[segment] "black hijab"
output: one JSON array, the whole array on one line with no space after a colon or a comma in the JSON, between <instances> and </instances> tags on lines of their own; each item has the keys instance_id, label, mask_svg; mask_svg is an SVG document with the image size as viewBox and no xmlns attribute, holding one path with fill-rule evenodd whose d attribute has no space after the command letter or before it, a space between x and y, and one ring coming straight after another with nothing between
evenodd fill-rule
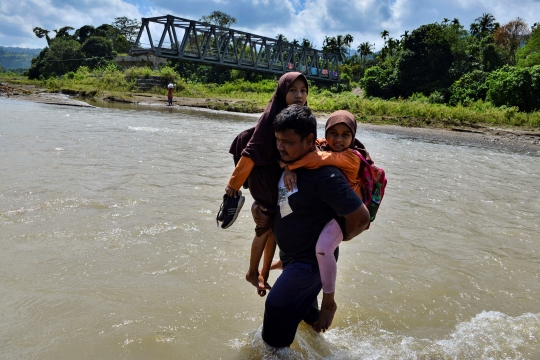
<instances>
[{"instance_id":1,"label":"black hijab","mask_svg":"<svg viewBox=\"0 0 540 360\"><path fill-rule=\"evenodd\" d=\"M255 127L251 128L240 133L233 141L229 151L233 156L236 165L242 155L252 159L256 166L263 166L275 162L279 159L279 154L276 147L276 140L273 128L273 122L275 118L283 109L287 107L286 96L291 84L299 78L302 78L308 88L307 78L301 73L297 72L289 72L280 77L276 90Z\"/></svg>"}]
</instances>

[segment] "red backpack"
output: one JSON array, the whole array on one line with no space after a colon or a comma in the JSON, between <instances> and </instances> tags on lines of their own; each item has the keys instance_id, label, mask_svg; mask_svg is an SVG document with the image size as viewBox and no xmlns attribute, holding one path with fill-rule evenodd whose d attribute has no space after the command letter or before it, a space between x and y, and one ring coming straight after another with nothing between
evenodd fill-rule
<instances>
[{"instance_id":1,"label":"red backpack","mask_svg":"<svg viewBox=\"0 0 540 360\"><path fill-rule=\"evenodd\" d=\"M370 222L374 221L377 212L384 195L387 179L385 175L385 171L381 168L375 166L373 161L363 146L361 151L355 150L353 151L360 157L361 161L360 168L358 174L361 184L361 191L364 203L368 209L370 214Z\"/></svg>"}]
</instances>

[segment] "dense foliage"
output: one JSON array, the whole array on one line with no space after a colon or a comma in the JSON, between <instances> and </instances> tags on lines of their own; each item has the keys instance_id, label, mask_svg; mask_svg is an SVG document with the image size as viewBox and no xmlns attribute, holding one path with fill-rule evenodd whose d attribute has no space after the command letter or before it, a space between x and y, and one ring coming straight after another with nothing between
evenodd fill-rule
<instances>
[{"instance_id":1,"label":"dense foliage","mask_svg":"<svg viewBox=\"0 0 540 360\"><path fill-rule=\"evenodd\" d=\"M447 103L451 105L469 105L477 101L491 101L497 106L517 107L521 111L529 112L539 108L533 99L538 87L535 82L537 71L533 66L540 63L540 32L536 23L531 31L523 19L519 18L501 26L491 14L482 14L470 27L469 32L455 19L451 21L446 19L441 23L423 25L409 33L408 31L401 36L401 40L394 40L385 29L381 34L386 44L375 57L375 61L368 63L353 57L344 61L342 71L363 87L367 96L386 99L399 98L407 98L420 93L432 102ZM364 44L358 50L363 50L363 54L369 54L369 47ZM527 68L520 70L513 66Z\"/></svg>"},{"instance_id":2,"label":"dense foliage","mask_svg":"<svg viewBox=\"0 0 540 360\"><path fill-rule=\"evenodd\" d=\"M46 78L53 76L59 76L71 71L75 71L81 66L85 66L91 69L102 67L113 61L117 53L126 53L131 48L134 36L140 25L137 21L123 17L115 19L113 25L105 24L95 28L90 25L86 25L76 30L68 26L53 31L57 34L53 39L49 37L50 31L38 27L34 28L35 35L40 38L46 37L47 45L37 57L33 59L29 71L29 79ZM73 34L69 33L74 30Z\"/></svg>"}]
</instances>

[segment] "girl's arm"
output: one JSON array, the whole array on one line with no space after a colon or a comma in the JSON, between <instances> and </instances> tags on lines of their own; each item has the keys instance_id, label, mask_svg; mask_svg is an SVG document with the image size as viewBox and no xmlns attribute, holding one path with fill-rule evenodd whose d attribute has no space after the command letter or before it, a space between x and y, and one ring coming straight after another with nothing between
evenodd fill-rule
<instances>
[{"instance_id":1,"label":"girl's arm","mask_svg":"<svg viewBox=\"0 0 540 360\"><path fill-rule=\"evenodd\" d=\"M236 196L239 190L246 181L254 166L254 161L250 158L242 155L236 166L224 191L230 196Z\"/></svg>"},{"instance_id":2,"label":"girl's arm","mask_svg":"<svg viewBox=\"0 0 540 360\"><path fill-rule=\"evenodd\" d=\"M314 151L307 154L300 159L288 165L289 170L294 170L302 167L308 169L316 169L325 166L334 166L340 169L348 179L356 179L360 165L360 159L352 150L348 149L342 152L320 151Z\"/></svg>"}]
</instances>

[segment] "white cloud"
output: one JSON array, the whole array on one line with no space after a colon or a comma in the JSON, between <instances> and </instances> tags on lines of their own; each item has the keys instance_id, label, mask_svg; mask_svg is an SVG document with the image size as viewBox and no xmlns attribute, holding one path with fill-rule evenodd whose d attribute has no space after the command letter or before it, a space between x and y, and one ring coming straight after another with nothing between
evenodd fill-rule
<instances>
[{"instance_id":1,"label":"white cloud","mask_svg":"<svg viewBox=\"0 0 540 360\"><path fill-rule=\"evenodd\" d=\"M84 0L77 1L59 0L0 0L0 45L10 46L42 47L46 44L43 39L37 39L31 30L37 26L52 30L68 25L77 28L87 24L96 26L113 21L115 17L125 16L132 18L150 17L169 14L185 18L197 20L215 10L222 11L237 18L237 29L273 38L278 34L283 34L290 40L308 38L320 48L325 37L350 33L355 39L353 47L364 41L377 44L378 50L382 46L381 31L388 30L393 38L398 38L406 30L411 31L424 24L457 18L468 29L473 20L485 13L492 13L498 22L503 24L519 16L531 24L540 20L540 0L457 0L453 1L441 0L222 0L183 0L178 2L167 0Z\"/></svg>"}]
</instances>

